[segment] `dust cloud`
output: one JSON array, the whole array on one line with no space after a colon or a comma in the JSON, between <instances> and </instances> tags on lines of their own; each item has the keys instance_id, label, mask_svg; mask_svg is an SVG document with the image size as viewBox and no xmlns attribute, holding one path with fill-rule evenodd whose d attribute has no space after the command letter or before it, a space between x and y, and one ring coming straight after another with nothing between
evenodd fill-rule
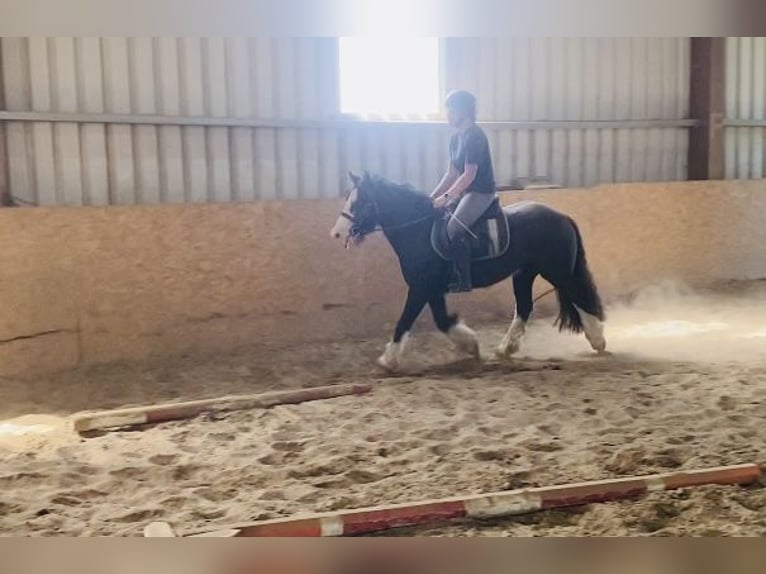
<instances>
[{"instance_id":1,"label":"dust cloud","mask_svg":"<svg viewBox=\"0 0 766 574\"><path fill-rule=\"evenodd\" d=\"M669 281L645 287L628 300L608 306L605 330L609 350L614 356L640 359L714 363L761 364L766 362L766 282L731 283L704 291L694 290L680 283ZM523 346L529 356L570 358L589 354L587 345L582 338L556 334L548 321L535 321L530 326Z\"/></svg>"}]
</instances>

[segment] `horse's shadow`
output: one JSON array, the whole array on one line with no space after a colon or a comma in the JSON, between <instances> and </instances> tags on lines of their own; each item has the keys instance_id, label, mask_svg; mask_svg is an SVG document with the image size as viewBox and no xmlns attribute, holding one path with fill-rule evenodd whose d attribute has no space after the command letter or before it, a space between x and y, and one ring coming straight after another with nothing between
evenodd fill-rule
<instances>
[{"instance_id":1,"label":"horse's shadow","mask_svg":"<svg viewBox=\"0 0 766 574\"><path fill-rule=\"evenodd\" d=\"M588 372L614 369L619 367L641 365L654 362L637 354L605 351L597 354L588 351L561 358L536 358L524 357L508 359L489 356L462 358L443 363L433 364L410 364L397 371L387 371L378 367L373 374L377 379L384 381L408 380L422 378L436 379L459 378L480 378L496 375L538 372L587 370Z\"/></svg>"},{"instance_id":2,"label":"horse's shadow","mask_svg":"<svg viewBox=\"0 0 766 574\"><path fill-rule=\"evenodd\" d=\"M457 377L462 378L473 378L497 374L511 374L524 372L547 371L561 371L565 362L553 360L516 360L512 361L480 358L462 358L448 363L424 366L420 365L393 372L379 370L381 380L421 378L440 379Z\"/></svg>"}]
</instances>

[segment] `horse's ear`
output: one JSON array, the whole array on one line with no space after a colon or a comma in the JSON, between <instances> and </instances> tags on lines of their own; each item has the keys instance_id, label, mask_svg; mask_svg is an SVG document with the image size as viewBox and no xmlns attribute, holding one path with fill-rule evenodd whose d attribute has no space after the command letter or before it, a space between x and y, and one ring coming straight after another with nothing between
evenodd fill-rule
<instances>
[{"instance_id":1,"label":"horse's ear","mask_svg":"<svg viewBox=\"0 0 766 574\"><path fill-rule=\"evenodd\" d=\"M361 181L361 178L352 172L350 170L348 173L350 179L356 188L357 187L358 187Z\"/></svg>"},{"instance_id":2,"label":"horse's ear","mask_svg":"<svg viewBox=\"0 0 766 574\"><path fill-rule=\"evenodd\" d=\"M371 178L370 173L366 170L364 170L363 173L363 180L367 182L369 182Z\"/></svg>"}]
</instances>

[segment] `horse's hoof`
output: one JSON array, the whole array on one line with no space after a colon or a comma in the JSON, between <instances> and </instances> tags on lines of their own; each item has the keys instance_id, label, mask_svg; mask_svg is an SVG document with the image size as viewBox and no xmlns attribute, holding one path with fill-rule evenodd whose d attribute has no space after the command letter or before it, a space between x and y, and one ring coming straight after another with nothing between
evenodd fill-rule
<instances>
[{"instance_id":1,"label":"horse's hoof","mask_svg":"<svg viewBox=\"0 0 766 574\"><path fill-rule=\"evenodd\" d=\"M398 342L391 341L386 344L384 352L377 360L378 365L385 369L385 370L393 372L398 370L402 362L402 358L409 340L409 333L405 333Z\"/></svg>"},{"instance_id":2,"label":"horse's hoof","mask_svg":"<svg viewBox=\"0 0 766 574\"><path fill-rule=\"evenodd\" d=\"M448 337L450 338L458 352L463 353L475 358L480 358L480 349L477 337L476 332L471 329L461 322L459 322L452 327L448 332Z\"/></svg>"},{"instance_id":3,"label":"horse's hoof","mask_svg":"<svg viewBox=\"0 0 766 574\"><path fill-rule=\"evenodd\" d=\"M396 361L390 361L385 355L381 355L376 361L377 365L386 371L390 373L394 373L398 371L399 366Z\"/></svg>"},{"instance_id":4,"label":"horse's hoof","mask_svg":"<svg viewBox=\"0 0 766 574\"><path fill-rule=\"evenodd\" d=\"M520 345L518 342L514 342L505 347L500 345L495 351L495 356L500 359L506 359L510 358L520 350Z\"/></svg>"},{"instance_id":5,"label":"horse's hoof","mask_svg":"<svg viewBox=\"0 0 766 574\"><path fill-rule=\"evenodd\" d=\"M477 340L471 341L464 341L460 344L455 344L455 350L458 354L472 358L479 359L481 355L480 350L480 346Z\"/></svg>"},{"instance_id":6,"label":"horse's hoof","mask_svg":"<svg viewBox=\"0 0 766 574\"><path fill-rule=\"evenodd\" d=\"M606 353L606 341L602 341L591 345L593 349L597 354L601 355Z\"/></svg>"},{"instance_id":7,"label":"horse's hoof","mask_svg":"<svg viewBox=\"0 0 766 574\"><path fill-rule=\"evenodd\" d=\"M480 359L481 357L480 351L480 347L477 340L474 344L466 347L465 351L467 355L474 359Z\"/></svg>"},{"instance_id":8,"label":"horse's hoof","mask_svg":"<svg viewBox=\"0 0 766 574\"><path fill-rule=\"evenodd\" d=\"M401 352L401 345L392 342L388 342L384 352L377 360L377 364L387 371L394 372L398 370L400 362L399 360L399 356Z\"/></svg>"},{"instance_id":9,"label":"horse's hoof","mask_svg":"<svg viewBox=\"0 0 766 574\"><path fill-rule=\"evenodd\" d=\"M480 359L481 355L479 346L478 345L472 346L468 345L464 346L456 346L455 351L457 356L467 357L471 359Z\"/></svg>"},{"instance_id":10,"label":"horse's hoof","mask_svg":"<svg viewBox=\"0 0 766 574\"><path fill-rule=\"evenodd\" d=\"M493 353L494 357L497 359L504 360L502 359L507 359L509 356L505 349L497 348L496 348Z\"/></svg>"},{"instance_id":11,"label":"horse's hoof","mask_svg":"<svg viewBox=\"0 0 766 574\"><path fill-rule=\"evenodd\" d=\"M494 357L499 360L509 360L513 358L513 353L510 352L505 350L500 349L496 349L494 352Z\"/></svg>"}]
</instances>

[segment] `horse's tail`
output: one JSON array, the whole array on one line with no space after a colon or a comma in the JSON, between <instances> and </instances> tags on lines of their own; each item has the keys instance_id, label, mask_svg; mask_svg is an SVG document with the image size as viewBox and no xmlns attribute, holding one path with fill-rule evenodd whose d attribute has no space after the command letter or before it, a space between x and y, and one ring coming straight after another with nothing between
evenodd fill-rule
<instances>
[{"instance_id":1,"label":"horse's tail","mask_svg":"<svg viewBox=\"0 0 766 574\"><path fill-rule=\"evenodd\" d=\"M572 274L560 285L556 287L556 291L560 309L556 322L560 331L567 330L577 333L583 332L582 318L577 308L602 321L606 320L600 296L587 263L586 255L581 235L578 226L572 219L568 218L573 228L576 238L576 256Z\"/></svg>"}]
</instances>

